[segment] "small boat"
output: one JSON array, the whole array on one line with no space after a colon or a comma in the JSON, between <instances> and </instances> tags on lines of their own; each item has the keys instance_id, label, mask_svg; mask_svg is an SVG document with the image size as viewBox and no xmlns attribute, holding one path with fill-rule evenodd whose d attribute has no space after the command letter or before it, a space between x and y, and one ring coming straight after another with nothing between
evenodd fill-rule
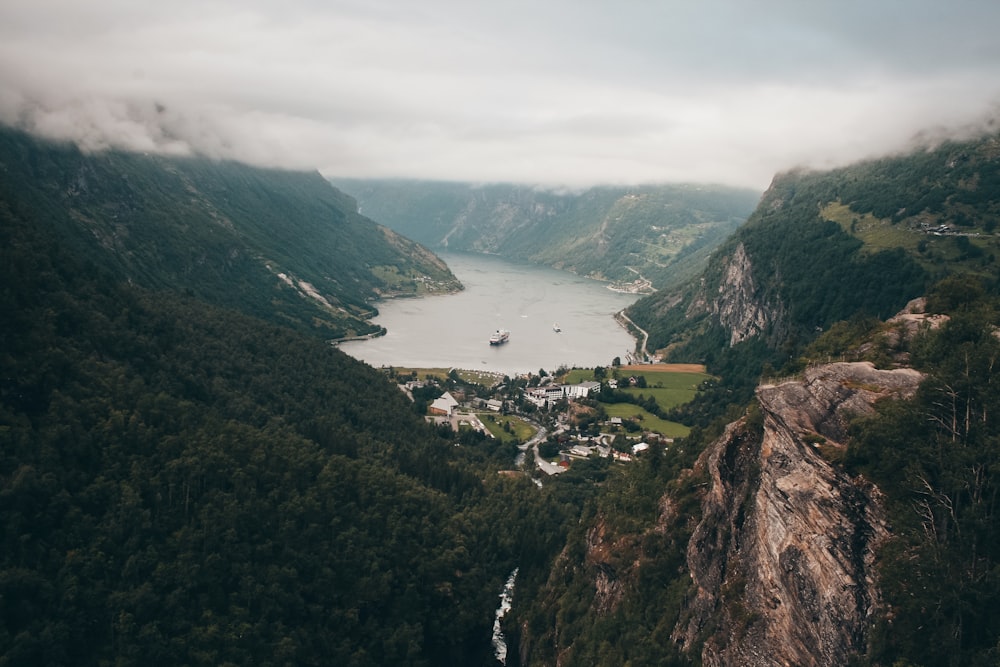
<instances>
[{"instance_id":1,"label":"small boat","mask_svg":"<svg viewBox=\"0 0 1000 667\"><path fill-rule=\"evenodd\" d=\"M498 329L495 333L490 336L489 343L491 345L500 345L507 342L510 334L508 330Z\"/></svg>"},{"instance_id":2,"label":"small boat","mask_svg":"<svg viewBox=\"0 0 1000 667\"><path fill-rule=\"evenodd\" d=\"M559 325L558 324L554 324L553 327L553 331L558 333L561 332L561 329Z\"/></svg>"}]
</instances>

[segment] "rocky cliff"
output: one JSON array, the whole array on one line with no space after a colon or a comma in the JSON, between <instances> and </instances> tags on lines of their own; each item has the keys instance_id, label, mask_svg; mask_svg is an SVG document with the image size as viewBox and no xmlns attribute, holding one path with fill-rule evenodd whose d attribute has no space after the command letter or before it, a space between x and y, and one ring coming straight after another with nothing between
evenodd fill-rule
<instances>
[{"instance_id":1,"label":"rocky cliff","mask_svg":"<svg viewBox=\"0 0 1000 667\"><path fill-rule=\"evenodd\" d=\"M703 514L689 544L687 560L695 589L687 612L674 630L675 641L693 650L702 645L701 658L705 666L841 665L863 650L872 612L880 605L872 564L878 545L888 534L878 490L861 479L844 475L827 461L843 446L849 417L870 412L877 399L910 397L923 376L911 369L879 370L867 362L829 364L808 369L802 378L757 388L761 419L749 417L734 423L699 458L711 481L702 505Z\"/></svg>"},{"instance_id":2,"label":"rocky cliff","mask_svg":"<svg viewBox=\"0 0 1000 667\"><path fill-rule=\"evenodd\" d=\"M717 288L717 293L710 303L711 312L725 329L729 335L729 344L733 345L758 335L781 318L782 309L779 304L771 304L763 296L754 277L752 264L744 246L741 242L730 257L725 261L722 278Z\"/></svg>"}]
</instances>

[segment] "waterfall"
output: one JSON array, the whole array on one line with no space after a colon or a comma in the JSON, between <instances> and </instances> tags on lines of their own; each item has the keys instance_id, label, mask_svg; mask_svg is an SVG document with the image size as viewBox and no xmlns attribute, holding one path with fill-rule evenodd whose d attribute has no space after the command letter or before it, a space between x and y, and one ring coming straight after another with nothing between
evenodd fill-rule
<instances>
[{"instance_id":1,"label":"waterfall","mask_svg":"<svg viewBox=\"0 0 1000 667\"><path fill-rule=\"evenodd\" d=\"M505 638L502 632L501 623L504 616L511 608L516 577L519 568L515 568L511 573L507 580L499 597L500 603L496 611L493 632L492 642L495 657L502 665L506 665L507 653L508 650Z\"/></svg>"}]
</instances>

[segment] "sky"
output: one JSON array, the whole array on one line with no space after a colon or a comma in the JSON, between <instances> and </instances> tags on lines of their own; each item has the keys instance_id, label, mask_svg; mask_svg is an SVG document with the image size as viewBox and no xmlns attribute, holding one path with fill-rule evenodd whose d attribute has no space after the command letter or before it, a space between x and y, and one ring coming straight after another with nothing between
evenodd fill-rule
<instances>
[{"instance_id":1,"label":"sky","mask_svg":"<svg viewBox=\"0 0 1000 667\"><path fill-rule=\"evenodd\" d=\"M385 177L570 186L675 182L717 183L764 189L776 173L799 167L826 168L906 149L917 138L976 133L1000 115L1000 3L995 0L549 0L486 2L472 0L173 0L1 0L0 5L0 120L48 137L72 140L86 150L113 148L238 160L264 166L318 170L329 177Z\"/></svg>"}]
</instances>

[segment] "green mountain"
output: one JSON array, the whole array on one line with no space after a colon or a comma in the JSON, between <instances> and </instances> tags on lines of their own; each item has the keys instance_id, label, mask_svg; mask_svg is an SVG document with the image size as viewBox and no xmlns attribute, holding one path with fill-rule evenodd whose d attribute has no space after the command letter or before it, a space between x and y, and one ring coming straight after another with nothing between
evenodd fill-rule
<instances>
[{"instance_id":1,"label":"green mountain","mask_svg":"<svg viewBox=\"0 0 1000 667\"><path fill-rule=\"evenodd\" d=\"M183 159L115 152L84 154L72 146L37 141L20 132L4 129L0 130L0 195L12 213L56 229L78 255L131 283L149 288L185 291L208 302L333 338L373 332L376 328L367 321L375 312L370 302L379 296L408 295L459 287L447 268L428 250L357 214L357 204L314 173L267 170L198 158Z\"/></svg>"},{"instance_id":2,"label":"green mountain","mask_svg":"<svg viewBox=\"0 0 1000 667\"><path fill-rule=\"evenodd\" d=\"M331 256L333 241L356 229L365 240L398 238L334 205L344 199L317 177L214 164L113 154L87 156L10 133L4 135L0 224L0 665L385 665L490 664L493 615L502 585L516 564L537 579L560 541L567 503L558 489L540 491L528 479L495 474L512 461L517 449L475 434L433 429L386 375L345 355L324 339L336 320L273 276L279 269L327 285L363 282L371 289L383 284L363 269L363 259L395 260L398 248L350 246L361 258ZM304 263L293 262L308 223L319 234ZM361 307L363 291L344 293ZM309 211L325 212L319 221L304 220Z\"/></svg>"},{"instance_id":3,"label":"green mountain","mask_svg":"<svg viewBox=\"0 0 1000 667\"><path fill-rule=\"evenodd\" d=\"M746 400L764 362L775 368L794 362L802 347L836 322L859 317L887 318L942 277L956 273L994 277L1000 241L995 229L1000 208L1000 142L995 135L979 141L946 143L902 156L889 157L826 172L793 172L777 176L746 224L716 249L706 268L694 281L640 300L627 311L630 318L649 333L649 347L669 359L704 362L731 379L741 378L740 400Z\"/></svg>"},{"instance_id":4,"label":"green mountain","mask_svg":"<svg viewBox=\"0 0 1000 667\"><path fill-rule=\"evenodd\" d=\"M745 226L715 252L704 271L685 286L641 299L628 314L650 332L650 341L668 360L705 362L718 379L704 384L697 399L672 415L694 426L689 438L644 458L619 477L609 477L554 563L552 576L530 601L515 609L523 654L530 664L803 665L995 665L1000 631L1000 476L999 378L1000 274L996 226L1000 209L1000 135L951 143L825 172L795 172L778 176Z\"/></svg>"},{"instance_id":5,"label":"green mountain","mask_svg":"<svg viewBox=\"0 0 1000 667\"><path fill-rule=\"evenodd\" d=\"M543 264L599 279L623 283L645 280L654 288L675 284L699 269L708 253L746 219L759 197L759 192L705 185L653 185L630 187L596 187L577 192L557 191L506 184L480 185L415 181L334 179L336 185L356 198L364 212L402 234L432 248L495 254L512 259Z\"/></svg>"}]
</instances>

